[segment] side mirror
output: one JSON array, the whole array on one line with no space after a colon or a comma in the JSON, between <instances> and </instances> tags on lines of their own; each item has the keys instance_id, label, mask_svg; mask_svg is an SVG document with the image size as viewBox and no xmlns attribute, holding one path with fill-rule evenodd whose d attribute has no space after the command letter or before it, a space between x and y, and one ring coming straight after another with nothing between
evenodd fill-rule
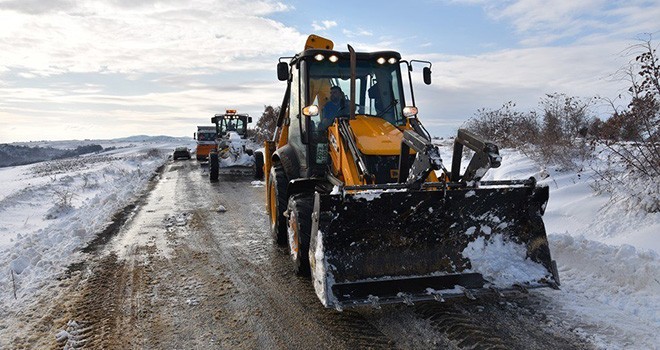
<instances>
[{"instance_id":1,"label":"side mirror","mask_svg":"<svg viewBox=\"0 0 660 350\"><path fill-rule=\"evenodd\" d=\"M248 124L251 123L252 123L252 117L248 117L247 120Z\"/></svg>"},{"instance_id":2,"label":"side mirror","mask_svg":"<svg viewBox=\"0 0 660 350\"><path fill-rule=\"evenodd\" d=\"M424 67L423 70L423 80L426 85L430 85L431 83L431 71L430 67Z\"/></svg>"},{"instance_id":3,"label":"side mirror","mask_svg":"<svg viewBox=\"0 0 660 350\"><path fill-rule=\"evenodd\" d=\"M277 66L277 74L278 78L280 81L284 81L288 80L289 76L289 67L288 63L284 62L279 62Z\"/></svg>"},{"instance_id":4,"label":"side mirror","mask_svg":"<svg viewBox=\"0 0 660 350\"><path fill-rule=\"evenodd\" d=\"M197 139L196 134L197 133L194 133L193 138L194 139L196 140Z\"/></svg>"}]
</instances>

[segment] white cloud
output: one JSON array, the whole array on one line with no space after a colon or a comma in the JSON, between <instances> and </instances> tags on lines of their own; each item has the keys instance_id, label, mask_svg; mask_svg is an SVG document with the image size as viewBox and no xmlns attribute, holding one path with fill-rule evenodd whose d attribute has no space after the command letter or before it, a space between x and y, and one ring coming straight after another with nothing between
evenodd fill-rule
<instances>
[{"instance_id":1,"label":"white cloud","mask_svg":"<svg viewBox=\"0 0 660 350\"><path fill-rule=\"evenodd\" d=\"M449 2L462 4L479 5L483 7L488 16L496 20L510 23L521 38L521 43L528 46L535 46L551 44L563 39L569 39L573 41L579 41L594 36L613 38L615 34L619 40L624 36L629 38L641 32L657 32L660 28L660 23L657 19L660 15L660 4L655 0L633 0L622 2L615 2L604 0L556 0L552 1L536 0L512 0L497 2L485 0L450 0Z\"/></svg>"},{"instance_id":2,"label":"white cloud","mask_svg":"<svg viewBox=\"0 0 660 350\"><path fill-rule=\"evenodd\" d=\"M338 25L336 21L326 20L322 20L324 21L314 21L312 22L312 26L313 30L317 31L321 31L329 29L337 26Z\"/></svg>"},{"instance_id":3,"label":"white cloud","mask_svg":"<svg viewBox=\"0 0 660 350\"><path fill-rule=\"evenodd\" d=\"M258 117L264 105L281 103L284 85L275 81L274 69L277 57L299 52L307 37L293 28L268 17L274 13L293 10L291 6L276 1L198 0L189 3L172 0L43 1L33 0L0 0L0 122L0 141L34 137L26 134L36 126L51 133L39 138L104 138L149 132L172 134L208 120L212 113L234 107ZM433 62L434 82L430 87L419 84L416 95L424 124L432 127L458 124L481 107L496 108L508 100L516 101L521 108L534 108L543 94L555 91L585 97L597 94L613 97L626 88L624 83L610 81L609 76L628 61L618 54L631 44L638 33L659 31L660 7L649 1L608 2L604 0L564 1L513 0L499 3L483 0L455 0L480 6L495 20L510 24L526 49L501 50L472 56L418 55L405 52L414 41L420 44L412 48L428 52L429 38L375 35L361 27L342 30L348 42L359 51L400 50L407 58L427 59ZM339 26L335 20L312 21L313 30L328 30ZM76 137L69 133L74 130L82 130ZM337 43L336 48L345 47L345 43ZM83 81L90 76L94 82Z\"/></svg>"},{"instance_id":4,"label":"white cloud","mask_svg":"<svg viewBox=\"0 0 660 350\"><path fill-rule=\"evenodd\" d=\"M278 104L284 91L281 83L276 82L274 72L277 57L298 52L307 38L295 29L267 17L275 12L290 11L292 7L276 1L202 0L183 2L173 0L45 1L0 1L0 23L4 24L0 36L0 138L2 142L40 138L51 139L74 138L102 138L144 133L176 134L196 123L208 123L212 114L232 107L257 116L263 111L264 104ZM49 130L48 135L33 133L37 124L40 130Z\"/></svg>"},{"instance_id":5,"label":"white cloud","mask_svg":"<svg viewBox=\"0 0 660 350\"><path fill-rule=\"evenodd\" d=\"M65 11L73 9L75 5L74 1L70 0L51 0L47 1L37 0L7 0L3 1L0 1L0 9L12 10L14 11L31 14L41 14L50 12Z\"/></svg>"},{"instance_id":6,"label":"white cloud","mask_svg":"<svg viewBox=\"0 0 660 350\"><path fill-rule=\"evenodd\" d=\"M352 38L360 36L366 36L370 37L373 36L373 32L360 28L355 29L357 30L352 30L344 29L343 28L342 33L349 38Z\"/></svg>"},{"instance_id":7,"label":"white cloud","mask_svg":"<svg viewBox=\"0 0 660 350\"><path fill-rule=\"evenodd\" d=\"M126 73L218 71L250 67L242 63L250 59L269 58L295 51L304 43L305 37L294 29L262 16L291 8L278 2L267 1L245 2L232 0L219 2L210 0L190 3L151 1L149 6L119 6L129 2L119 1L110 4L103 2L86 2L64 11L49 11L53 6L39 10L46 13L37 16L30 14L36 10L28 6L17 8L17 2L0 3L0 22L4 23L0 38L0 66L23 69L33 74L50 75L71 72L122 72Z\"/></svg>"},{"instance_id":8,"label":"white cloud","mask_svg":"<svg viewBox=\"0 0 660 350\"><path fill-rule=\"evenodd\" d=\"M472 117L478 108L498 108L507 101L516 102L520 110L532 110L538 107L539 99L547 93L559 92L582 98L598 96L613 98L627 90L627 82L612 77L618 69L626 65L630 58L618 54L631 43L624 40L590 45L577 45L558 47L545 47L505 50L469 56L431 54L433 55L414 55L419 59L424 59L433 62L433 84L428 87L421 84L421 73L413 73L413 80L418 82L415 94L420 111L420 119L432 129L446 131L447 120L454 122L454 129L468 118Z\"/></svg>"},{"instance_id":9,"label":"white cloud","mask_svg":"<svg viewBox=\"0 0 660 350\"><path fill-rule=\"evenodd\" d=\"M258 118L263 110L264 104L276 104L281 101L284 85L277 82L256 82L227 86L219 82L215 86L196 83L196 87L183 86L179 89L169 92L150 92L122 95L98 92L94 85L69 85L60 89L46 88L0 88L0 142L33 140L37 139L106 138L128 136L138 134L192 135L195 125L209 124L213 114L228 108L234 108ZM35 124L42 132L35 134Z\"/></svg>"},{"instance_id":10,"label":"white cloud","mask_svg":"<svg viewBox=\"0 0 660 350\"><path fill-rule=\"evenodd\" d=\"M491 14L498 19L506 19L511 21L519 32L543 30L547 28L557 29L563 27L572 27L584 25L583 22L575 22L575 19L591 14L598 13L607 2L604 0L584 0L580 1L566 0L551 1L535 0L517 0L519 1L506 2L502 6L495 5L487 6ZM584 21L588 24L589 21Z\"/></svg>"}]
</instances>

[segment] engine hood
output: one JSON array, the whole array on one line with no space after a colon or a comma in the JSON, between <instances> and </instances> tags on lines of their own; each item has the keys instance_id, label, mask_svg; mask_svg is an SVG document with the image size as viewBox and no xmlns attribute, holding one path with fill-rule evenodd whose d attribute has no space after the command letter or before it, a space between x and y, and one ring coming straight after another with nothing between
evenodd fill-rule
<instances>
[{"instance_id":1,"label":"engine hood","mask_svg":"<svg viewBox=\"0 0 660 350\"><path fill-rule=\"evenodd\" d=\"M362 115L357 115L355 119L349 121L351 127L355 136L357 145L360 151L366 155L399 155L400 153L403 134L400 130L382 118Z\"/></svg>"}]
</instances>

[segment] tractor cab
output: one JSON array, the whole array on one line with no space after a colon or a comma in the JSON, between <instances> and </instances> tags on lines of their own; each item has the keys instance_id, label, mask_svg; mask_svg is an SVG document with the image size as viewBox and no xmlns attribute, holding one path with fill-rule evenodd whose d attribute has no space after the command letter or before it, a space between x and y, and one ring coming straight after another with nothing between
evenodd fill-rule
<instances>
[{"instance_id":1,"label":"tractor cab","mask_svg":"<svg viewBox=\"0 0 660 350\"><path fill-rule=\"evenodd\" d=\"M217 136L219 139L228 138L230 132L233 132L243 139L247 138L247 127L250 122L252 122L252 118L246 114L240 114L236 113L236 110L228 109L225 114L216 114L211 120L216 126Z\"/></svg>"},{"instance_id":2,"label":"tractor cab","mask_svg":"<svg viewBox=\"0 0 660 350\"><path fill-rule=\"evenodd\" d=\"M234 109L229 109L223 114L217 114L210 120L215 124L217 133L217 148L210 155L209 177L211 182L215 182L219 180L219 175L222 168L224 173L242 175L255 173L254 166L255 161L251 142L247 138L247 125L252 122L252 118L246 114L238 114Z\"/></svg>"}]
</instances>

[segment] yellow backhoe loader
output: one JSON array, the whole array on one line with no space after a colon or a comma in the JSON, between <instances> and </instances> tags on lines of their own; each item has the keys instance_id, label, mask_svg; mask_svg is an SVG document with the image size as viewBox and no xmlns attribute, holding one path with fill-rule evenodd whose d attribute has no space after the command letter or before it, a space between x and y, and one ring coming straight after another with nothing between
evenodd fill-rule
<instances>
[{"instance_id":1,"label":"yellow backhoe loader","mask_svg":"<svg viewBox=\"0 0 660 350\"><path fill-rule=\"evenodd\" d=\"M558 288L559 280L555 263L551 258L542 217L548 198L548 187L537 185L536 180L482 181L485 171L500 165L501 158L497 146L465 130L459 130L454 146L451 171L445 168L438 149L417 116L412 80L413 66L422 66L423 80L427 85L431 83L431 62L415 60L405 61L396 51L355 52L349 44L347 52L335 51L330 40L311 34L303 51L292 57L282 57L277 67L278 78L287 83L274 138L266 142L263 156L270 230L274 242L288 248L294 270L301 275L311 275L315 290L323 305L340 309L353 306L443 299L458 296L473 298L483 293L497 293L541 287ZM473 156L465 168L461 166L464 148L470 149Z\"/></svg>"}]
</instances>

